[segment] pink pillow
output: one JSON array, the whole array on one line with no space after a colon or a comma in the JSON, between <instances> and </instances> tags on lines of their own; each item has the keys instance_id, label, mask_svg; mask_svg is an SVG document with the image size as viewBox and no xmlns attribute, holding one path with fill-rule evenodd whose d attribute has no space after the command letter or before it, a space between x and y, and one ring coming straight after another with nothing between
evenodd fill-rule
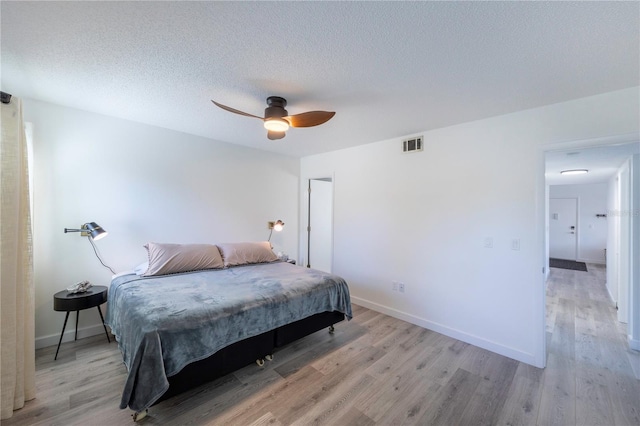
<instances>
[{"instance_id":1,"label":"pink pillow","mask_svg":"<svg viewBox=\"0 0 640 426\"><path fill-rule=\"evenodd\" d=\"M217 246L208 244L164 244L150 242L144 246L148 250L149 266L143 276L148 276L163 275L175 273L209 269L220 269L224 267L223 261Z\"/></svg>"}]
</instances>

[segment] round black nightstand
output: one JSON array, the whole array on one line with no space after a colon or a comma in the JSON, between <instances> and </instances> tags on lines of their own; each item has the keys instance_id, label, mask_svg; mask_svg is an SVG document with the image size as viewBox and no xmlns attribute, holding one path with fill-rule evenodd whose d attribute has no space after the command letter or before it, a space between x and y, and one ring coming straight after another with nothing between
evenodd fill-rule
<instances>
[{"instance_id":1,"label":"round black nightstand","mask_svg":"<svg viewBox=\"0 0 640 426\"><path fill-rule=\"evenodd\" d=\"M80 310L88 309L93 307L97 307L109 344L110 340L101 310L99 306L107 301L107 286L92 286L88 291L81 293L70 293L66 290L58 292L54 295L54 311L67 311L63 327L54 360L56 360L66 326L69 315L71 311L76 311L76 317L75 340L77 340L77 330Z\"/></svg>"}]
</instances>

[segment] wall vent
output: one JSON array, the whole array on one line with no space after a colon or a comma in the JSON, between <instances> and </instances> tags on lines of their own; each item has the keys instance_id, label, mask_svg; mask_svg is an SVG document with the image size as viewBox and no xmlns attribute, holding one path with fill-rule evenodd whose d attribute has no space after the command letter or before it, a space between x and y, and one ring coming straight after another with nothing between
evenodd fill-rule
<instances>
[{"instance_id":1,"label":"wall vent","mask_svg":"<svg viewBox=\"0 0 640 426\"><path fill-rule=\"evenodd\" d=\"M403 140L402 145L402 150L406 153L423 151L423 136L418 136L405 140Z\"/></svg>"}]
</instances>

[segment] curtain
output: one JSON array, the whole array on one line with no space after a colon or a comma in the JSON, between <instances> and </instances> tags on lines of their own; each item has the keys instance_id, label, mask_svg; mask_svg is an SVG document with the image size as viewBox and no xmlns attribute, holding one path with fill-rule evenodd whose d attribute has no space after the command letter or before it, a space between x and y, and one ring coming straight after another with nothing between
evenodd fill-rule
<instances>
[{"instance_id":1,"label":"curtain","mask_svg":"<svg viewBox=\"0 0 640 426\"><path fill-rule=\"evenodd\" d=\"M29 200L29 188L27 148L22 113L22 101L13 96L9 104L1 104L1 130L0 173L1 179L0 202L0 295L1 302L0 321L0 333L1 419L12 417L14 410L24 406L25 401L35 398L35 322L31 224Z\"/></svg>"}]
</instances>

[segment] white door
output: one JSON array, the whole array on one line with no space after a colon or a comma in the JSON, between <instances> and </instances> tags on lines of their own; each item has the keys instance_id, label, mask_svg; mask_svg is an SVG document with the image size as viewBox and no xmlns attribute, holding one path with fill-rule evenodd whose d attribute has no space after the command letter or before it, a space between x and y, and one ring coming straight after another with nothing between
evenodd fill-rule
<instances>
[{"instance_id":1,"label":"white door","mask_svg":"<svg viewBox=\"0 0 640 426\"><path fill-rule=\"evenodd\" d=\"M568 260L577 260L577 199L573 198L563 198L559 199L549 199L549 257Z\"/></svg>"},{"instance_id":2,"label":"white door","mask_svg":"<svg viewBox=\"0 0 640 426\"><path fill-rule=\"evenodd\" d=\"M307 266L311 268L327 272L332 272L332 238L333 184L330 178L312 179L309 182L309 212Z\"/></svg>"}]
</instances>

